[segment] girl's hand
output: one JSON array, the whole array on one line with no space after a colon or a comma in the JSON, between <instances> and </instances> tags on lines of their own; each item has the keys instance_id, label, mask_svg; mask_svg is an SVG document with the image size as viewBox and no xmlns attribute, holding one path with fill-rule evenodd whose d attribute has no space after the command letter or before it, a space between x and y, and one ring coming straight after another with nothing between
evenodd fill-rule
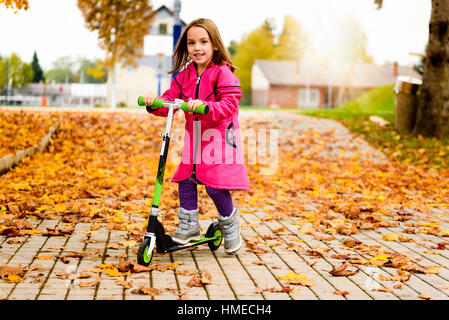
<instances>
[{"instance_id":1,"label":"girl's hand","mask_svg":"<svg viewBox=\"0 0 449 320\"><path fill-rule=\"evenodd\" d=\"M192 111L196 109L201 105L206 104L201 100L189 100L187 103L187 107Z\"/></svg>"},{"instance_id":2,"label":"girl's hand","mask_svg":"<svg viewBox=\"0 0 449 320\"><path fill-rule=\"evenodd\" d=\"M153 103L155 99L157 99L158 96L156 94L150 93L150 94L143 96L143 102L144 102L146 106L151 106Z\"/></svg>"}]
</instances>

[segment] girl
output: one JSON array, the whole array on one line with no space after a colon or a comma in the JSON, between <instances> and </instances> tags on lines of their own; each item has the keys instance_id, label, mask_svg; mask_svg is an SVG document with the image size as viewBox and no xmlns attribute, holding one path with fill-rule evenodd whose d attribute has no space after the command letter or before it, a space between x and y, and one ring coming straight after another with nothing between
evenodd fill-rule
<instances>
[{"instance_id":1,"label":"girl","mask_svg":"<svg viewBox=\"0 0 449 320\"><path fill-rule=\"evenodd\" d=\"M187 101L189 109L193 110L204 103L210 107L207 115L184 113L186 118L184 144L181 155L181 161L171 181L179 183L179 195L180 207L177 214L180 222L176 231L172 236L173 241L183 244L199 239L197 183L205 185L207 194L211 197L218 211L218 221L223 233L225 253L234 254L241 246L240 223L237 217L239 210L233 206L230 190L249 190L249 184L243 161L238 122L238 103L241 97L241 90L239 80L233 73L236 68L232 63L229 53L224 45L219 32L214 22L208 19L198 19L191 22L184 30L174 50L174 67L168 74L181 71L172 81L170 87L161 97L151 94L144 96L143 100L147 106L151 105L156 97L172 102L177 98ZM154 109L147 107L147 111L158 116L167 117L168 108Z\"/></svg>"}]
</instances>

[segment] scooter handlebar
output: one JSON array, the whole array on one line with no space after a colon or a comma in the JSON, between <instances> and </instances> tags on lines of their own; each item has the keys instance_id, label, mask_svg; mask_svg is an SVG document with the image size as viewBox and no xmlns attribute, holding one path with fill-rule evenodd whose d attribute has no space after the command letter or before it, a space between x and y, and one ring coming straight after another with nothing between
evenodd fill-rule
<instances>
[{"instance_id":1,"label":"scooter handlebar","mask_svg":"<svg viewBox=\"0 0 449 320\"><path fill-rule=\"evenodd\" d=\"M209 111L209 106L207 105L201 105L197 108L195 110L191 110L187 107L187 103L186 102L182 102L179 108L183 110L184 111L195 113L203 114L207 114ZM161 108L165 107L170 104L176 104L176 102L171 102L165 101L162 99L154 99L153 104L148 107L155 108ZM145 106L145 104L143 101L143 96L139 96L138 101L138 105L141 106Z\"/></svg>"}]
</instances>

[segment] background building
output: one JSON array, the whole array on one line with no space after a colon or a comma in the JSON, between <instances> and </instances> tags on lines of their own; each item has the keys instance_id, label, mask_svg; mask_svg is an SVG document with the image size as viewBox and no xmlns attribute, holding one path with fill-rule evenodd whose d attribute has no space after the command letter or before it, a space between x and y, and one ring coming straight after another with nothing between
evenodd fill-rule
<instances>
[{"instance_id":1,"label":"background building","mask_svg":"<svg viewBox=\"0 0 449 320\"><path fill-rule=\"evenodd\" d=\"M396 63L381 65L357 63L333 63L327 64L308 59L304 59L300 61L284 61L256 60L252 68L252 76L251 85L253 106L270 106L312 108L333 108L353 99L366 91L380 86L394 84L398 75L410 76L421 79L420 75L411 68L400 66Z\"/></svg>"},{"instance_id":2,"label":"background building","mask_svg":"<svg viewBox=\"0 0 449 320\"><path fill-rule=\"evenodd\" d=\"M136 60L137 64L136 67L131 66L125 67L119 66L117 69L116 81L117 95L117 106L123 105L132 106L137 105L137 100L138 96L152 92L156 93L163 92L170 87L171 75L166 73L172 68L173 36L173 26L175 23L175 19L173 11L163 5L154 12L154 16L150 31L144 40L144 57ZM185 22L181 20L182 28L186 26Z\"/></svg>"}]
</instances>

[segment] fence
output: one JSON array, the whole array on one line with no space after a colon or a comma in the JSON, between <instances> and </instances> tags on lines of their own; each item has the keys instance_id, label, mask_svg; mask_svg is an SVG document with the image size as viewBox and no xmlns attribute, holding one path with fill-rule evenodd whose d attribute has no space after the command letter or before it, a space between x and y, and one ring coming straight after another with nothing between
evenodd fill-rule
<instances>
[{"instance_id":1,"label":"fence","mask_svg":"<svg viewBox=\"0 0 449 320\"><path fill-rule=\"evenodd\" d=\"M20 105L29 106L33 105L38 106L42 105L55 106L91 106L89 107L105 105L107 98L107 84L83 84L79 83L59 84L37 84L33 83L28 85L24 88L15 88L7 95L0 96L0 105Z\"/></svg>"}]
</instances>

